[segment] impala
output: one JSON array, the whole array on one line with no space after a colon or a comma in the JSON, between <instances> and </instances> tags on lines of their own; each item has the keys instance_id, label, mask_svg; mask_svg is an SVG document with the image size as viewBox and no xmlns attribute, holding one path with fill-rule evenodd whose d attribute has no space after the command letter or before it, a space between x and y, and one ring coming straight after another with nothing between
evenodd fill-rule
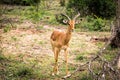
<instances>
[{"instance_id":1,"label":"impala","mask_svg":"<svg viewBox=\"0 0 120 80\"><path fill-rule=\"evenodd\" d=\"M76 18L80 16L80 13L79 13L72 19L70 19L68 15L64 14L61 15L64 15L68 20L67 21L63 21L63 22L68 23L69 26L68 27L66 31L56 30L55 29L51 35L50 40L52 47L53 53L54 51L54 56L55 62L52 74L53 75L57 74L58 75L59 74L58 69L58 56L60 52L61 48L62 49L64 50L64 54L66 66L66 76L70 76L69 72L68 71L68 50L69 44L72 34L73 31L75 26L76 20Z\"/></svg>"}]
</instances>

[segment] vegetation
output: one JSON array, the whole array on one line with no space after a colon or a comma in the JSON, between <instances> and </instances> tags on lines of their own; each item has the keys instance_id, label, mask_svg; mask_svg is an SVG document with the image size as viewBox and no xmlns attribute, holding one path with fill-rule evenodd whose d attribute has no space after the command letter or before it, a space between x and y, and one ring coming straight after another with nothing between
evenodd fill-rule
<instances>
[{"instance_id":1,"label":"vegetation","mask_svg":"<svg viewBox=\"0 0 120 80\"><path fill-rule=\"evenodd\" d=\"M7 4L16 5L14 4L19 5L35 5L39 3L40 3L41 0L3 0L0 2Z\"/></svg>"},{"instance_id":2,"label":"vegetation","mask_svg":"<svg viewBox=\"0 0 120 80\"><path fill-rule=\"evenodd\" d=\"M67 8L69 9L69 8L74 10L77 11L82 11L83 14L92 15L96 15L103 18L110 18L114 16L115 16L115 12L117 12L115 10L116 6L114 5L116 5L114 0L69 0Z\"/></svg>"},{"instance_id":3,"label":"vegetation","mask_svg":"<svg viewBox=\"0 0 120 80\"><path fill-rule=\"evenodd\" d=\"M62 78L65 74L65 70L64 55L62 50L61 53L59 57L59 67L60 75L56 76L51 76L52 68L54 64L54 58L50 44L49 39L50 41L50 35L53 30L56 29L60 28L61 30L66 29L66 25L61 22L66 18L58 14L63 13L65 13L73 17L78 11L82 14L79 18L80 21L82 19L81 23L80 23L75 26L76 28L71 41L70 49L69 60L68 64L70 73L74 72L77 68L78 66L83 64L91 60L94 56L98 54L99 48L103 47L106 42L105 41L95 40L96 39L107 38L108 40L111 34L109 31L111 30L111 24L114 20L115 14L115 4L114 0L60 0L59 2L56 0L2 0L2 1L0 9L0 42L0 79L5 80L27 80L31 79L36 80L58 80ZM67 80L93 80L86 66L84 69L79 71L74 75L70 78ZM115 49L109 46L102 56L102 58L111 63L115 58L118 51L118 49ZM92 68L96 74L100 71L102 66L101 63L98 58L98 61L94 61ZM58 15L58 18L56 18L56 15ZM114 64L115 68L117 67ZM108 79L110 80L109 77L108 75Z\"/></svg>"},{"instance_id":4,"label":"vegetation","mask_svg":"<svg viewBox=\"0 0 120 80\"><path fill-rule=\"evenodd\" d=\"M85 20L80 24L83 29L90 31L110 31L110 25L111 25L110 22L111 23L110 19L109 22L108 20L97 17L95 18L91 16L87 16ZM106 24L108 23L110 24Z\"/></svg>"}]
</instances>

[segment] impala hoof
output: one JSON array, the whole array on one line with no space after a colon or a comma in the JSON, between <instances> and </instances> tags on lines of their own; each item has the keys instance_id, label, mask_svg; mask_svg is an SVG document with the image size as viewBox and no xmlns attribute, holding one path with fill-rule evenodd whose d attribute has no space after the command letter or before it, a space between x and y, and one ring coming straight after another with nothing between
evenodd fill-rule
<instances>
[{"instance_id":1,"label":"impala hoof","mask_svg":"<svg viewBox=\"0 0 120 80\"><path fill-rule=\"evenodd\" d=\"M68 75L64 76L64 79L71 76L71 74L66 74Z\"/></svg>"},{"instance_id":2,"label":"impala hoof","mask_svg":"<svg viewBox=\"0 0 120 80\"><path fill-rule=\"evenodd\" d=\"M55 73L53 71L52 76L59 75L59 71Z\"/></svg>"},{"instance_id":3,"label":"impala hoof","mask_svg":"<svg viewBox=\"0 0 120 80\"><path fill-rule=\"evenodd\" d=\"M58 75L59 75L59 71L55 74Z\"/></svg>"},{"instance_id":4,"label":"impala hoof","mask_svg":"<svg viewBox=\"0 0 120 80\"><path fill-rule=\"evenodd\" d=\"M55 76L54 72L53 74L52 72L52 76Z\"/></svg>"}]
</instances>

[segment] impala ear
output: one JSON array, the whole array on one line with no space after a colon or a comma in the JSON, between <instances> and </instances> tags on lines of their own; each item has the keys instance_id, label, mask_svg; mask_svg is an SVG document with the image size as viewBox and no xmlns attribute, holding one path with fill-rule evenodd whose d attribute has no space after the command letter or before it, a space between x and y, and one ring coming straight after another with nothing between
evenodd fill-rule
<instances>
[{"instance_id":1,"label":"impala ear","mask_svg":"<svg viewBox=\"0 0 120 80\"><path fill-rule=\"evenodd\" d=\"M77 21L76 19L75 24L78 24L83 20L81 19L78 20Z\"/></svg>"},{"instance_id":2,"label":"impala ear","mask_svg":"<svg viewBox=\"0 0 120 80\"><path fill-rule=\"evenodd\" d=\"M68 20L63 20L63 23L66 24L68 23Z\"/></svg>"}]
</instances>

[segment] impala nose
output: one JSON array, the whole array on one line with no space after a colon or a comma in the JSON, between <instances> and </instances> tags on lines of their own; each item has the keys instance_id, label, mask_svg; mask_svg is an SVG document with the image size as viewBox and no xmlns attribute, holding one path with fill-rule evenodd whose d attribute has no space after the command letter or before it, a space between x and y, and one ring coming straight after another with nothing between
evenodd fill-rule
<instances>
[{"instance_id":1,"label":"impala nose","mask_svg":"<svg viewBox=\"0 0 120 80\"><path fill-rule=\"evenodd\" d=\"M74 32L74 29L72 29L71 32Z\"/></svg>"}]
</instances>

